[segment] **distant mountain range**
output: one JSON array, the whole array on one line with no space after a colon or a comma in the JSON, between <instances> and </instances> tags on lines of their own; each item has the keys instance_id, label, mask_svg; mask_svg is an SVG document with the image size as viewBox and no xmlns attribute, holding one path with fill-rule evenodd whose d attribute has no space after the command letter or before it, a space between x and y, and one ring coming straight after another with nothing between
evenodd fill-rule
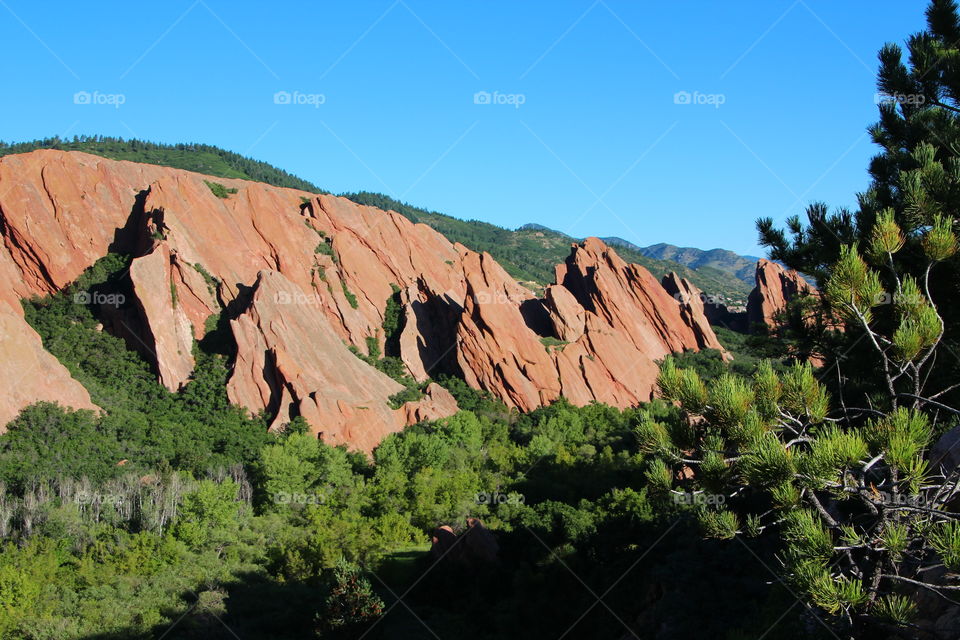
<instances>
[{"instance_id":1,"label":"distant mountain range","mask_svg":"<svg viewBox=\"0 0 960 640\"><path fill-rule=\"evenodd\" d=\"M755 281L755 266L760 257L738 254L728 250L719 248L708 250L689 247L681 247L664 243L660 243L644 247L640 247L628 241L618 237L601 238L609 245L634 250L649 258L677 262L693 269L708 267L732 274L745 283L752 286Z\"/></svg>"}]
</instances>

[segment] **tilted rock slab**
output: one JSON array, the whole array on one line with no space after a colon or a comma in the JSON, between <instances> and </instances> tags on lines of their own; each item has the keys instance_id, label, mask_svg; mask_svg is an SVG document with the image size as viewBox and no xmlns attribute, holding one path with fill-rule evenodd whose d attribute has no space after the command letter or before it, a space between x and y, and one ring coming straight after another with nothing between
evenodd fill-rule
<instances>
[{"instance_id":1,"label":"tilted rock slab","mask_svg":"<svg viewBox=\"0 0 960 640\"><path fill-rule=\"evenodd\" d=\"M295 416L302 416L330 444L347 444L369 452L387 435L404 427L408 422L443 417L457 410L451 394L437 385L431 385L425 399L395 410L388 406L388 398L403 389L402 385L357 358L325 319L319 305L297 302L300 294L295 285L277 271L261 271L256 282L250 305L231 325L238 348L237 360L227 388L229 399L240 405L266 408L275 418L271 428L278 428Z\"/></svg>"},{"instance_id":2,"label":"tilted rock slab","mask_svg":"<svg viewBox=\"0 0 960 640\"><path fill-rule=\"evenodd\" d=\"M25 322L20 299L48 295L68 285L112 246L129 242L124 229L140 190L163 173L162 168L132 163L105 163L96 156L50 151L39 151L34 153L6 156L0 160L0 294L0 377L4 387L0 399L0 430L24 407L42 399L76 408L97 409L87 392L54 357L44 349L39 335Z\"/></svg>"}]
</instances>

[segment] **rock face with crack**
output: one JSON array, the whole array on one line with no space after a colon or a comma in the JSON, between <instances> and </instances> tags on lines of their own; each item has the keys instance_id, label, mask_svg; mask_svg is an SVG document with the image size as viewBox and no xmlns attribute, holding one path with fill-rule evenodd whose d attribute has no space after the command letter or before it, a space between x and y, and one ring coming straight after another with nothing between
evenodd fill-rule
<instances>
[{"instance_id":1,"label":"rock face with crack","mask_svg":"<svg viewBox=\"0 0 960 640\"><path fill-rule=\"evenodd\" d=\"M19 299L46 295L61 290L113 246L131 247L133 239L126 231L126 225L141 188L162 174L162 168L131 163L103 163L96 156L50 151L8 156L0 160L0 303L0 378L4 383L4 392L0 396L0 428L4 427L26 405L43 400L78 408L96 409L88 393L51 354L44 350L40 337L25 321Z\"/></svg>"},{"instance_id":2,"label":"rock face with crack","mask_svg":"<svg viewBox=\"0 0 960 640\"><path fill-rule=\"evenodd\" d=\"M108 251L130 253L134 309L123 328L152 362L160 382L173 391L188 383L194 367L193 346L220 315L226 316L237 349L228 387L230 399L254 412L267 411L275 429L301 415L327 440L369 450L385 435L413 422L439 418L457 411L452 395L431 383L422 399L393 410L387 400L403 387L350 352L399 357L413 377L424 382L440 373L457 375L522 410L530 410L564 396L577 405L597 401L624 407L651 398L659 359L673 351L719 346L700 307L680 304L646 269L626 262L595 237L575 246L542 298L515 282L488 254L478 254L403 216L328 195L320 195L243 180L215 178L186 171L105 159L82 153L45 150L0 159L0 354L0 376L21 382L0 401L0 425L33 400L51 399L70 406L94 408L87 393L42 346L38 336L24 321L19 298L59 292ZM217 196L209 183L223 184L227 197ZM384 320L390 316L392 335L386 335Z\"/></svg>"}]
</instances>

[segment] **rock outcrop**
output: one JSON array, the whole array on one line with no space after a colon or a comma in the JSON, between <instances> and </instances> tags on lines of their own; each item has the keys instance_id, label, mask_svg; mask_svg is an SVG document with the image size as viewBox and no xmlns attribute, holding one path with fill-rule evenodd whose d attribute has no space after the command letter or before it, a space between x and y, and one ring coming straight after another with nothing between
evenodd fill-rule
<instances>
[{"instance_id":1,"label":"rock outcrop","mask_svg":"<svg viewBox=\"0 0 960 640\"><path fill-rule=\"evenodd\" d=\"M807 293L816 294L816 288L811 285L796 271L786 270L778 264L761 258L756 265L756 285L748 297L747 310L748 323L751 327L757 324L763 324L770 328L777 327L776 315L786 309L788 303L799 295Z\"/></svg>"},{"instance_id":2,"label":"rock outcrop","mask_svg":"<svg viewBox=\"0 0 960 640\"><path fill-rule=\"evenodd\" d=\"M133 255L130 277L136 301L122 322L124 334L152 361L160 382L173 391L187 384L194 366L193 347L221 313L227 318L238 350L228 389L231 400L255 412L266 410L275 429L299 415L327 440L369 450L386 434L418 421L440 418L456 411L456 403L447 391L431 383L423 399L392 410L387 400L402 387L350 351L399 357L416 380L425 381L439 373L455 374L522 410L530 410L563 396L578 405L599 401L623 407L649 399L655 386L658 359L673 351L720 346L699 305L679 302L643 267L627 263L595 237L575 246L542 298L517 283L491 257L452 243L428 226L338 197L314 194L242 180L213 178L181 170L110 160L82 153L45 150L0 159L0 348L0 376L24 381L0 401L0 426L33 400L54 399L70 406L94 408L87 393L42 346L38 336L24 321L18 299L60 291L109 250ZM384 323L399 307L400 324L385 336ZM228 197L218 197L209 185L222 183Z\"/></svg>"}]
</instances>

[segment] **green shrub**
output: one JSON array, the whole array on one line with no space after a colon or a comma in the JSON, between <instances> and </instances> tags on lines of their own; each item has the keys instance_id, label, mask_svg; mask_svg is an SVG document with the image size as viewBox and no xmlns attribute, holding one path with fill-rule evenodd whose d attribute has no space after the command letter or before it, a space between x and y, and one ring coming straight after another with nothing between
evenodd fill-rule
<instances>
[{"instance_id":1,"label":"green shrub","mask_svg":"<svg viewBox=\"0 0 960 640\"><path fill-rule=\"evenodd\" d=\"M229 196L238 192L238 188L226 188L223 184L204 180L205 182L215 196L222 199L228 198Z\"/></svg>"},{"instance_id":2,"label":"green shrub","mask_svg":"<svg viewBox=\"0 0 960 640\"><path fill-rule=\"evenodd\" d=\"M356 297L349 289L345 281L341 281L343 293L351 308L356 309L358 308L358 301Z\"/></svg>"}]
</instances>

